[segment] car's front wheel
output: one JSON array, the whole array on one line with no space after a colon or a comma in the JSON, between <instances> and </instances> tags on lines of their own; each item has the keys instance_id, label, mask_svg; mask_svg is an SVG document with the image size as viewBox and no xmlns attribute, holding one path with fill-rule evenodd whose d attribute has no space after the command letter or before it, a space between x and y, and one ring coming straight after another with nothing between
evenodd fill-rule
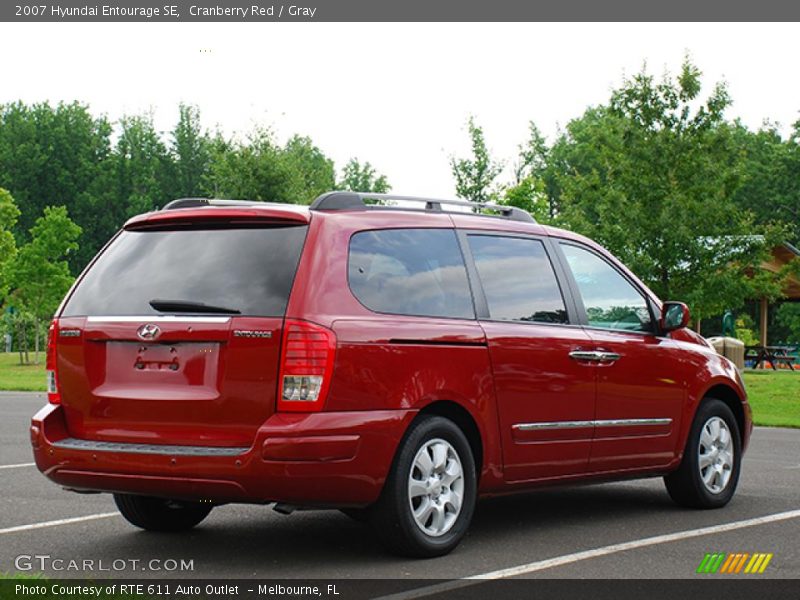
<instances>
[{"instance_id":1,"label":"car's front wheel","mask_svg":"<svg viewBox=\"0 0 800 600\"><path fill-rule=\"evenodd\" d=\"M198 524L206 518L213 508L212 504L173 500L127 494L114 494L114 499L118 509L125 519L134 525L143 529L152 531L175 532L190 529Z\"/></svg>"},{"instance_id":2,"label":"car's front wheel","mask_svg":"<svg viewBox=\"0 0 800 600\"><path fill-rule=\"evenodd\" d=\"M669 495L679 505L697 508L718 508L728 503L733 496L738 482L741 463L741 438L737 422L730 408L723 402L716 399L706 398L698 409L690 431L682 461L678 469L664 478Z\"/></svg>"},{"instance_id":3,"label":"car's front wheel","mask_svg":"<svg viewBox=\"0 0 800 600\"><path fill-rule=\"evenodd\" d=\"M469 443L461 430L450 420L437 416L424 416L412 424L398 452L380 499L370 512L370 522L383 542L390 550L403 555L417 557L432 557L446 554L456 547L466 533L474 511L476 496L476 469Z\"/></svg>"}]
</instances>

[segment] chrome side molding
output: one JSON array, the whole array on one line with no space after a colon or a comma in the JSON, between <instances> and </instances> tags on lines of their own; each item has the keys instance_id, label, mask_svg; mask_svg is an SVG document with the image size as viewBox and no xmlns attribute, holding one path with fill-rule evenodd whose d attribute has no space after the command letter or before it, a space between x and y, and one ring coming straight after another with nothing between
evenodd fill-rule
<instances>
[{"instance_id":1,"label":"chrome side molding","mask_svg":"<svg viewBox=\"0 0 800 600\"><path fill-rule=\"evenodd\" d=\"M672 418L639 418L637 419L590 420L582 421L558 421L554 422L520 423L512 426L513 429L521 431L550 430L586 428L594 427L641 426L660 426L672 424Z\"/></svg>"}]
</instances>

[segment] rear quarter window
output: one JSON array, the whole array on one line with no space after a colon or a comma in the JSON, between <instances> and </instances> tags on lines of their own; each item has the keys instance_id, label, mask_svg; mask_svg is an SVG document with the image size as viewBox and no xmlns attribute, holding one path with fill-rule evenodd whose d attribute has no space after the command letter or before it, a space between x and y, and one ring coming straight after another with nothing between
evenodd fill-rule
<instances>
[{"instance_id":1,"label":"rear quarter window","mask_svg":"<svg viewBox=\"0 0 800 600\"><path fill-rule=\"evenodd\" d=\"M112 316L165 314L154 309L150 304L153 299L189 301L235 309L242 315L257 316L282 316L285 311L307 230L307 225L278 227L153 230L123 231L98 258L79 284L64 308L63 316Z\"/></svg>"},{"instance_id":2,"label":"rear quarter window","mask_svg":"<svg viewBox=\"0 0 800 600\"><path fill-rule=\"evenodd\" d=\"M474 319L474 310L465 265L455 232L448 229L392 229L359 232L353 235L350 242L348 270L349 285L356 298L370 310L381 313L404 315Z\"/></svg>"}]
</instances>

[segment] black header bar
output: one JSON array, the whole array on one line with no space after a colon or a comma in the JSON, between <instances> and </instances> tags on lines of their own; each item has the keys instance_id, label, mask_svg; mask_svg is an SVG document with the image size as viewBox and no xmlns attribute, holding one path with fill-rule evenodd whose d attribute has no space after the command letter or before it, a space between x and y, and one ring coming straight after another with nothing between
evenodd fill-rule
<instances>
[{"instance_id":1,"label":"black header bar","mask_svg":"<svg viewBox=\"0 0 800 600\"><path fill-rule=\"evenodd\" d=\"M136 0L124 1L60 0L55 2L30 0L4 0L0 5L0 21L11 22L335 22L538 22L568 21L619 22L654 21L687 22L800 21L800 3L783 0L673 0L669 2L632 0L299 0L295 3L277 3L270 0L231 1L179 0Z\"/></svg>"}]
</instances>

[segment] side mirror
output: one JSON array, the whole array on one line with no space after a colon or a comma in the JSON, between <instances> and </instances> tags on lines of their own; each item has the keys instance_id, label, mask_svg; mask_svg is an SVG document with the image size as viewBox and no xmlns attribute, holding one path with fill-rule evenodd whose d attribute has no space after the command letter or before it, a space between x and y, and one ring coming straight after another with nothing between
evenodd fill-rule
<instances>
[{"instance_id":1,"label":"side mirror","mask_svg":"<svg viewBox=\"0 0 800 600\"><path fill-rule=\"evenodd\" d=\"M665 302L662 307L660 323L662 331L668 332L688 326L690 318L690 314L688 306L681 302Z\"/></svg>"}]
</instances>

